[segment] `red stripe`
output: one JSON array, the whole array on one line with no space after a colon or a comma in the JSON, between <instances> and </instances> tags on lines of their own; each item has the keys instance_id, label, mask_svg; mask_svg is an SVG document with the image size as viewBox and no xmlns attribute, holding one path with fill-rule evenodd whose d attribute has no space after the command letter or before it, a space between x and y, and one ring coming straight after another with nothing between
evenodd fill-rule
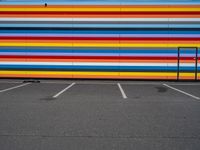
<instances>
[{"instance_id":1,"label":"red stripe","mask_svg":"<svg viewBox=\"0 0 200 150\"><path fill-rule=\"evenodd\" d=\"M159 57L152 56L154 57L148 56L33 56L17 55L0 55L0 58L22 58L26 59L30 58L35 59L33 58L38 59L115 59L119 60L119 59L136 60L175 60L178 58L175 56L166 56L162 57L158 56ZM181 60L194 60L193 57L181 57Z\"/></svg>"},{"instance_id":2,"label":"red stripe","mask_svg":"<svg viewBox=\"0 0 200 150\"><path fill-rule=\"evenodd\" d=\"M186 41L196 41L196 40L200 41L200 37L185 38L177 37L158 37L160 38L154 37L44 37L46 36L40 37L30 37L14 36L0 36L0 40L109 40L107 41L112 40L125 40L129 41L133 40L137 41L142 40L153 40L157 41L164 40L171 41L175 40Z\"/></svg>"},{"instance_id":3,"label":"red stripe","mask_svg":"<svg viewBox=\"0 0 200 150\"><path fill-rule=\"evenodd\" d=\"M151 12L153 11L149 12L118 12L120 11L116 12L97 12L99 11L93 12L95 11L91 12L67 12L63 11L59 12L49 12L45 11L47 12L39 11L34 12L28 11L23 12L17 11L7 12L1 11L0 14L3 15L24 15L22 14L27 15L39 15L37 14L42 15L200 15L200 11L192 12L183 11L177 12Z\"/></svg>"}]
</instances>

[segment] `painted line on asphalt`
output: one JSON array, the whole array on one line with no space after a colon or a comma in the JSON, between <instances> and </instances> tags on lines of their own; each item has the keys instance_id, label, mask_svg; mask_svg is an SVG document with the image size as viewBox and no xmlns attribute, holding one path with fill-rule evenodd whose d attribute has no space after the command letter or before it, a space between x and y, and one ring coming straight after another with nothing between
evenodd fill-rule
<instances>
[{"instance_id":1,"label":"painted line on asphalt","mask_svg":"<svg viewBox=\"0 0 200 150\"><path fill-rule=\"evenodd\" d=\"M123 98L126 99L128 98L123 89L120 83L117 83L118 86Z\"/></svg>"},{"instance_id":2,"label":"painted line on asphalt","mask_svg":"<svg viewBox=\"0 0 200 150\"><path fill-rule=\"evenodd\" d=\"M200 100L200 98L191 94L181 90L173 87L169 85L165 84L162 84L165 86L169 88L179 92L186 95L198 100Z\"/></svg>"},{"instance_id":3,"label":"painted line on asphalt","mask_svg":"<svg viewBox=\"0 0 200 150\"><path fill-rule=\"evenodd\" d=\"M15 89L25 86L31 83L25 83L23 84L9 88L2 90L0 90L0 94L1 93Z\"/></svg>"},{"instance_id":4,"label":"painted line on asphalt","mask_svg":"<svg viewBox=\"0 0 200 150\"><path fill-rule=\"evenodd\" d=\"M69 89L74 85L75 85L75 83L71 83L71 84L59 92L55 95L54 94L53 98L56 98Z\"/></svg>"}]
</instances>

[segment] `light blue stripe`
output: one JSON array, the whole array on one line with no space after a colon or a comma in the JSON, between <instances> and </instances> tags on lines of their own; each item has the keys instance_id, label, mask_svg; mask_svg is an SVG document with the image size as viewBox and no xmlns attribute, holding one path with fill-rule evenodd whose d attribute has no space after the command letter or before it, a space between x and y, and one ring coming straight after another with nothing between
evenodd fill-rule
<instances>
[{"instance_id":1,"label":"light blue stripe","mask_svg":"<svg viewBox=\"0 0 200 150\"><path fill-rule=\"evenodd\" d=\"M1 48L0 51L2 53L22 53L20 52L29 53L73 53L71 52L76 53L118 53L131 54L129 53L138 54L162 54L177 53L177 50L169 50L165 49L161 50L143 50L139 49L131 50L132 49L128 50L119 49L113 50L106 49L98 50L94 49L86 50L71 50L65 49L67 50L51 49L47 50L41 49L11 49L7 49ZM194 53L191 51L184 51L184 53Z\"/></svg>"},{"instance_id":2,"label":"light blue stripe","mask_svg":"<svg viewBox=\"0 0 200 150\"><path fill-rule=\"evenodd\" d=\"M2 0L1 4L11 4L9 5L13 4L17 5L28 4L28 5L41 4L41 5L45 3L46 2L49 4L55 4L53 5L60 4L68 4L75 5L93 4L100 5L104 4L109 5L117 5L121 4L128 5L132 4L151 5L161 5L159 4L168 5L173 5L177 4L186 5L191 5L200 4L200 1L198 0L169 0L165 1L161 0L125 0L83 0L60 0L56 1L52 0L27 0L29 1L22 0L18 1L12 0Z\"/></svg>"},{"instance_id":3,"label":"light blue stripe","mask_svg":"<svg viewBox=\"0 0 200 150\"><path fill-rule=\"evenodd\" d=\"M160 31L156 31L152 30L146 31L130 31L132 30L123 31L117 30L119 31L112 31L108 30L108 31L103 30L87 31L88 30L83 31L76 29L68 31L64 30L46 30L48 31L42 30L0 30L1 33L23 33L30 34L28 33L35 34L50 34L54 33L59 34L91 34L200 34L200 31L186 31L188 30L182 31L171 31L167 29L168 30Z\"/></svg>"}]
</instances>

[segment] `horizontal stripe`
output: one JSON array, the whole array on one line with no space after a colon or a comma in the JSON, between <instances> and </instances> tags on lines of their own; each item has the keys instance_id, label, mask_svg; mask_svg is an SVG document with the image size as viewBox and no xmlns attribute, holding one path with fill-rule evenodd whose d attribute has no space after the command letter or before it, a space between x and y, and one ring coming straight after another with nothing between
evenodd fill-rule
<instances>
[{"instance_id":1,"label":"horizontal stripe","mask_svg":"<svg viewBox=\"0 0 200 150\"><path fill-rule=\"evenodd\" d=\"M122 72L136 72L134 71L143 72L155 72L153 71L160 72L164 72L162 71L169 72L177 72L177 67L152 67L139 67L135 66L127 67L121 67L111 66L113 67L107 66L12 66L2 65L1 67L0 65L0 69L7 70L16 70L37 71L91 71L95 72L102 71L113 72L111 71ZM184 72L195 72L195 67L180 67L179 70L181 73ZM200 70L200 68L197 69Z\"/></svg>"},{"instance_id":2,"label":"horizontal stripe","mask_svg":"<svg viewBox=\"0 0 200 150\"><path fill-rule=\"evenodd\" d=\"M41 54L45 53L49 54L63 54L67 53L76 54L93 54L97 53L108 54L116 53L121 54L126 54L143 55L164 55L177 54L177 48L176 50L164 49L157 50L151 49L147 50L137 49L121 49L119 50L118 48L108 49L93 49L87 48L88 49L75 48L67 49L62 49L56 48L58 49L47 48L45 47L44 49L40 48L32 49L30 47L25 49L24 47L19 47L19 49L15 48L16 47L10 48L1 47L0 52L2 54L7 54L5 53L12 54L18 54L22 53L27 54L41 53ZM183 52L189 54L194 52L191 51L191 50L189 51L185 51Z\"/></svg>"},{"instance_id":3,"label":"horizontal stripe","mask_svg":"<svg viewBox=\"0 0 200 150\"><path fill-rule=\"evenodd\" d=\"M162 41L194 41L200 41L200 37L194 37L188 38L182 37L158 37L160 38L152 37L136 37L138 38L130 37L74 37L76 36L70 37L55 37L43 36L38 37L24 36L25 37L19 36L0 36L0 40L66 40L64 41L69 40L101 40L112 41L116 40L135 41L145 40Z\"/></svg>"},{"instance_id":4,"label":"horizontal stripe","mask_svg":"<svg viewBox=\"0 0 200 150\"><path fill-rule=\"evenodd\" d=\"M71 30L90 31L94 31L98 30L98 31L100 30L105 31L109 30L110 31L170 31L168 30L173 31L185 31L183 30L192 31L198 31L200 30L200 26L199 28L184 28L186 27L180 28L150 28L132 28L134 27L128 28L114 28L110 27L108 28L104 28L98 27L100 28L94 27L96 28L82 27L0 27L0 30L56 30L60 31L61 29L61 31Z\"/></svg>"},{"instance_id":5,"label":"horizontal stripe","mask_svg":"<svg viewBox=\"0 0 200 150\"><path fill-rule=\"evenodd\" d=\"M123 60L177 60L177 58L178 54L175 56L119 56L121 55L115 56L74 56L76 55L68 56L55 56L57 55L49 56L40 56L34 55L36 56L24 55L0 55L0 58L21 58L28 59L30 58L35 59L33 58L40 59L106 59L121 60L125 59ZM180 57L180 60L193 60L194 55L188 55L190 56L186 56Z\"/></svg>"},{"instance_id":6,"label":"horizontal stripe","mask_svg":"<svg viewBox=\"0 0 200 150\"><path fill-rule=\"evenodd\" d=\"M121 56L134 57L152 57L172 57L177 56L177 53L173 54L154 54L146 53L148 54L140 53L136 54L132 53L124 53L120 52L110 53L83 53L72 53L68 52L62 53L46 53L38 52L33 53L29 52L9 52L0 52L0 58L4 57L4 58L9 55L13 57L14 56L22 56L26 57L27 55L31 57L31 56L36 57L34 56L39 56L43 57L43 56L47 57L51 57L55 56L57 57L62 56L66 57L67 56L74 56L80 57L78 56L95 57L102 57L118 56L123 57ZM193 54L184 54L184 57L187 57L194 56L194 52Z\"/></svg>"},{"instance_id":7,"label":"horizontal stripe","mask_svg":"<svg viewBox=\"0 0 200 150\"><path fill-rule=\"evenodd\" d=\"M104 52L98 53L100 52L92 53L83 53L85 52L79 53L73 53L68 52L62 53L58 53L54 52L54 53L36 52L33 53L29 52L0 52L0 58L5 57L9 55L13 57L14 56L25 56L29 55L30 57L33 56L41 56L41 57L45 56L49 57L58 56L56 57L63 56L90 56L88 57L95 56L93 57L106 56L104 57L109 56L107 57L114 56L119 56L136 57L148 57L172 57L177 56L177 53L171 54L164 53L160 54L156 54L146 53L148 54L140 53L124 53L120 52L110 53L102 53ZM187 57L195 55L194 54L194 53L192 54L186 54L183 56Z\"/></svg>"},{"instance_id":8,"label":"horizontal stripe","mask_svg":"<svg viewBox=\"0 0 200 150\"><path fill-rule=\"evenodd\" d=\"M77 28L89 28L87 27L96 28L125 28L129 29L136 28L152 28L150 29L159 28L198 28L200 27L200 23L198 24L0 24L0 28L4 28L2 29L9 28L22 28L26 29L27 27L30 28L64 28L70 27Z\"/></svg>"},{"instance_id":9,"label":"horizontal stripe","mask_svg":"<svg viewBox=\"0 0 200 150\"><path fill-rule=\"evenodd\" d=\"M130 41L122 40L114 40L110 41L106 40L30 40L26 39L28 40L0 40L0 43L28 43L26 44L33 43L47 43L64 44L72 44L72 46L76 44L82 43L89 44L167 44L165 43L174 44L183 44L181 43L188 44L199 44L199 42L198 40L194 41L180 41L176 40L172 41L166 41L162 40L158 41L150 40L134 40Z\"/></svg>"},{"instance_id":10,"label":"horizontal stripe","mask_svg":"<svg viewBox=\"0 0 200 150\"><path fill-rule=\"evenodd\" d=\"M137 14L123 15L109 15L104 14L96 15L91 15L87 14L81 15L70 14L70 15L65 14L61 15L56 14L54 15L43 14L41 15L37 14L25 15L15 14L17 15L7 14L3 14L5 15L0 15L0 17L5 18L22 18L20 17L27 18L48 18L52 17L57 18L119 18L119 17L120 16L120 18L196 18L200 18L200 15L198 14L195 15L195 14L182 15L180 14L175 15L171 14L167 15L157 14L159 15L153 14L148 15L142 14L143 15Z\"/></svg>"},{"instance_id":11,"label":"horizontal stripe","mask_svg":"<svg viewBox=\"0 0 200 150\"><path fill-rule=\"evenodd\" d=\"M99 11L104 12L122 11L129 12L147 12L151 11L156 12L177 12L181 11L194 12L199 11L200 7L183 7L185 8L178 7L172 8L174 7L149 7L151 8L145 7L125 7L121 6L115 7L105 7L94 6L86 7L68 6L69 7L65 6L67 7L62 8L64 7L57 8L53 7L45 7L45 9L40 7L33 8L31 7L27 9L21 8L10 7L4 8L0 7L0 11L6 11L4 12L10 11L8 12L23 11L23 12L30 11L37 11L42 12L40 11L50 12L48 11L57 12L75 12L79 11L90 12L95 12Z\"/></svg>"},{"instance_id":12,"label":"horizontal stripe","mask_svg":"<svg viewBox=\"0 0 200 150\"><path fill-rule=\"evenodd\" d=\"M72 20L73 21L41 21L43 20L37 21L14 21L10 20L8 21L1 21L0 24L46 24L50 25L51 24L70 25L87 24L103 25L106 24L115 25L119 25L119 22L120 21L91 21L93 20L87 21L76 21L76 22ZM166 21L159 22L157 21L152 21L147 23L150 25L160 24L158 25L166 24L173 25L184 24L188 25L195 24L200 24L200 22L198 21L193 21L187 22L189 21L185 21L169 22L168 20ZM146 21L124 21L120 23L120 24L125 25L133 25L142 24L146 24Z\"/></svg>"},{"instance_id":13,"label":"horizontal stripe","mask_svg":"<svg viewBox=\"0 0 200 150\"><path fill-rule=\"evenodd\" d=\"M165 21L169 22L173 22L182 21L189 22L193 21L192 22L196 21L200 22L200 18L56 18L50 17L52 18L0 18L0 21L74 21L72 22L79 21L110 21L108 22L113 21L121 21L119 22L127 21L125 22L130 21L134 21L136 22L141 21L150 22L154 21L159 22Z\"/></svg>"},{"instance_id":14,"label":"horizontal stripe","mask_svg":"<svg viewBox=\"0 0 200 150\"><path fill-rule=\"evenodd\" d=\"M126 63L163 63L163 59L158 60L154 59L146 59L142 60L138 59L118 59L120 60L116 59L76 59L78 58L70 59L54 59L48 58L50 59L45 58L47 59L37 58L24 58L26 59L22 58L2 58L1 57L0 62L28 62L26 61L31 62L109 62ZM177 63L177 59L172 59L174 60L165 60L166 63ZM186 63L194 63L194 60L181 60L181 62Z\"/></svg>"},{"instance_id":15,"label":"horizontal stripe","mask_svg":"<svg viewBox=\"0 0 200 150\"><path fill-rule=\"evenodd\" d=\"M50 7L56 7L60 8L61 7L71 6L84 7L89 7L93 6L100 7L118 7L123 4L123 7L165 7L169 6L186 8L189 7L193 8L194 7L198 7L199 3L198 4L198 0L190 1L183 1L175 0L167 2L165 1L158 0L154 0L134 1L126 0L120 1L122 0L109 1L95 0L97 1L89 0L81 1L77 0L71 1L72 0L64 1L63 0L57 1L46 0L48 3ZM39 7L44 6L44 2L38 1L27 1L25 4L24 1L20 1L6 0L7 1L2 1L2 7L17 7L15 8L24 7L28 7L26 8L33 7Z\"/></svg>"},{"instance_id":16,"label":"horizontal stripe","mask_svg":"<svg viewBox=\"0 0 200 150\"><path fill-rule=\"evenodd\" d=\"M104 15L102 14L107 15L200 15L200 11L199 10L197 11L188 12L187 10L179 12L176 11L172 12L174 11L167 12L169 11L148 11L141 11L135 12L131 11L131 12L118 11L114 11L110 12L111 11L105 12L107 11L102 12L94 11L95 12L91 12L71 11L73 12L67 11L58 11L54 12L44 11L11 11L0 11L0 16L3 15L30 15L34 14L41 15L45 14L46 15ZM199 8L200 10L200 7Z\"/></svg>"},{"instance_id":17,"label":"horizontal stripe","mask_svg":"<svg viewBox=\"0 0 200 150\"><path fill-rule=\"evenodd\" d=\"M75 34L77 33L69 34L64 34L60 33L58 34L46 33L40 34L33 32L35 33L26 33L28 32L24 33L23 32L15 33L4 33L0 32L0 36L10 36L8 37L17 36L23 36L40 37L46 36L51 37L73 37L71 36L78 37L140 37L138 38L143 37L151 37L149 38L156 37L162 38L165 37L163 38L169 37L167 38L174 37L179 37L183 38L184 36L184 38L189 37L187 38L198 37L199 39L200 35L200 34L170 34L172 33L166 34L154 34L156 33L152 34Z\"/></svg>"},{"instance_id":18,"label":"horizontal stripe","mask_svg":"<svg viewBox=\"0 0 200 150\"><path fill-rule=\"evenodd\" d=\"M121 47L119 48L124 47L200 47L200 43L191 43L187 44L183 43L173 43L175 44L167 43L152 44L146 43L147 44L130 43L124 43L126 44L120 43L94 43L96 44L92 43L59 43L12 43L6 42L8 43L1 43L0 41L0 46L23 46L40 47L52 46L57 47Z\"/></svg>"},{"instance_id":19,"label":"horizontal stripe","mask_svg":"<svg viewBox=\"0 0 200 150\"><path fill-rule=\"evenodd\" d=\"M151 66L156 67L154 66L160 67L164 66L162 67L170 66L168 67L177 66L177 63L145 63L124 63L120 62L116 63L103 63L92 62L88 63L82 62L81 63L75 62L52 62L54 63L48 62L0 62L0 66L6 65L15 66L22 65L26 66L31 65L40 65L54 66L68 66L75 67L76 65L79 66L106 66L104 67L113 66L117 67L130 66L144 66L142 67L146 66L150 67ZM180 63L180 67L191 67L195 66L195 63Z\"/></svg>"},{"instance_id":20,"label":"horizontal stripe","mask_svg":"<svg viewBox=\"0 0 200 150\"><path fill-rule=\"evenodd\" d=\"M173 29L175 30L165 29L156 30L152 29L147 30L140 29L130 30L102 30L85 30L87 29L81 30L76 29L66 30L60 30L62 29L56 30L49 30L51 29L45 30L22 30L24 29L18 30L20 29L15 30L7 29L9 30L4 30L0 29L0 34L6 34L4 33L11 34L9 33L13 34L14 32L14 34L18 33L22 34L26 33L27 34L118 34L116 35L123 34L143 34L151 34L151 36L155 34L190 34L200 34L200 30L189 31L188 29L178 29L180 30Z\"/></svg>"},{"instance_id":21,"label":"horizontal stripe","mask_svg":"<svg viewBox=\"0 0 200 150\"><path fill-rule=\"evenodd\" d=\"M36 15L1 15L2 18L22 18L20 17L27 18L52 18L50 17L59 18L74 18L72 19L79 18L119 18L119 15L94 15L96 16L90 15L64 15L66 14L62 15L40 15L34 14ZM120 18L200 18L200 15L198 14L196 15L120 15Z\"/></svg>"},{"instance_id":22,"label":"horizontal stripe","mask_svg":"<svg viewBox=\"0 0 200 150\"><path fill-rule=\"evenodd\" d=\"M78 72L80 71L72 72L68 71L64 72L66 71L59 72L55 71L56 72L48 71L27 71L29 72L25 71L8 71L0 70L0 76L4 74L27 74L25 75L29 74L32 75L36 74L34 75L40 74L55 75L55 77L60 74L61 75L66 75L70 74L77 75L103 75L101 76L108 75L119 75L119 74L123 76L148 76L146 77L151 76L177 76L177 73L173 72L119 72L121 73L115 72ZM193 73L182 73L182 76L192 76L195 74Z\"/></svg>"}]
</instances>

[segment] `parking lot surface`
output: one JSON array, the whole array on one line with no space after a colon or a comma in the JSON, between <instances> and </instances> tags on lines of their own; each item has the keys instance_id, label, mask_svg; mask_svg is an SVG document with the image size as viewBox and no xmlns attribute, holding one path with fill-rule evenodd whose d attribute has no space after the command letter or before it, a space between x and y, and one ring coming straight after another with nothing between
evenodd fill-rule
<instances>
[{"instance_id":1,"label":"parking lot surface","mask_svg":"<svg viewBox=\"0 0 200 150\"><path fill-rule=\"evenodd\" d=\"M200 82L185 82L139 81L125 81L121 80L117 81L107 80L40 80L40 82L24 82L24 80L0 79L0 150L81 150L174 150L200 150Z\"/></svg>"}]
</instances>

